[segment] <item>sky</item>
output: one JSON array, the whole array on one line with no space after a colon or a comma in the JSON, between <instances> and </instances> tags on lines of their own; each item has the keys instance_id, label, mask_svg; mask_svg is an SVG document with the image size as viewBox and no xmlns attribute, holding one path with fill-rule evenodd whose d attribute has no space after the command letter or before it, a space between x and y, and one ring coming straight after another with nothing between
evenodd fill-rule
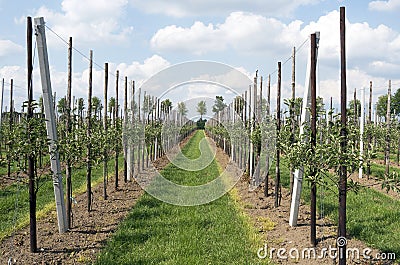
<instances>
[{"instance_id":1,"label":"sky","mask_svg":"<svg viewBox=\"0 0 400 265\"><path fill-rule=\"evenodd\" d=\"M137 88L145 85L154 75L175 65L193 61L212 61L242 73L252 80L256 72L266 80L271 73L271 98L275 102L277 75L277 62L282 61L282 97L287 98L291 96L292 49L296 46L296 97L303 97L305 82L307 59L310 48L309 36L316 31L320 32L318 59L318 92L327 102L333 97L334 106L339 107L340 93L339 7L346 6L346 38L348 99L352 99L354 90L360 95L361 89L369 87L369 81L373 82L373 101L387 92L389 80L392 80L392 92L400 88L400 27L398 20L400 9L400 0L357 1L335 0L254 0L250 1L238 0L165 0L64 0L10 1L0 0L0 77L5 79L4 108L9 105L9 83L13 78L15 87L15 105L18 111L26 97L26 17L43 17L46 22L46 33L53 91L57 93L57 100L66 94L67 80L67 40L73 36L73 96L87 98L88 76L88 60L89 50L93 50L94 65L93 82L94 95L102 99L104 83L104 63L109 62L109 96L115 96L115 73L118 69L120 73L119 87L123 88L123 77L127 76L129 81L134 80ZM212 99L219 94L225 96L227 103L233 95L214 85L199 85L183 88L170 95L174 106L180 101L203 97ZM34 87L35 99L40 96L41 91L38 58L35 51L34 72ZM166 88L152 91L150 87L148 93L159 97ZM124 98L120 88L119 98ZM212 105L207 107L210 114Z\"/></svg>"}]
</instances>

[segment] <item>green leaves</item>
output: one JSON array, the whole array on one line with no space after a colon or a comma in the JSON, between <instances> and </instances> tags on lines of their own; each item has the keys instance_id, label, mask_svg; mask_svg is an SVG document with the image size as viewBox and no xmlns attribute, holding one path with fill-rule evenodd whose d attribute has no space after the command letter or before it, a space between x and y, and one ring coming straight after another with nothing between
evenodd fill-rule
<instances>
[{"instance_id":1,"label":"green leaves","mask_svg":"<svg viewBox=\"0 0 400 265\"><path fill-rule=\"evenodd\" d=\"M332 122L328 122L320 116L318 116L317 135L316 147L314 149L311 144L311 131L309 126L304 125L304 133L301 137L297 132L295 135L294 144L291 140L291 123L287 122L282 126L278 141L279 146L294 168L299 168L304 167L305 178L310 181L322 186L329 188L332 182L338 185L339 181L340 166L345 165L350 174L360 167L364 159L360 159L358 147L359 136L359 129L350 123L347 128L347 147L344 151L341 146L341 142L342 138L341 133L342 126L339 120ZM357 191L357 185L350 181L348 186Z\"/></svg>"}]
</instances>

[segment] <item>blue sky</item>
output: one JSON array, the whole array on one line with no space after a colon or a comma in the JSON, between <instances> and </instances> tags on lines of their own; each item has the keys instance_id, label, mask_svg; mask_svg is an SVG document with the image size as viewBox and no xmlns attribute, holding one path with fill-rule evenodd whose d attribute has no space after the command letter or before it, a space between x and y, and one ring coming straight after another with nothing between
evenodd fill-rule
<instances>
[{"instance_id":1,"label":"blue sky","mask_svg":"<svg viewBox=\"0 0 400 265\"><path fill-rule=\"evenodd\" d=\"M331 95L336 105L339 101L339 7L346 6L347 26L348 82L349 95L356 89L369 86L369 80L374 82L374 101L386 91L389 78L393 80L393 91L400 87L400 41L398 17L400 10L400 0L376 1L300 0L291 1L257 0L250 1L238 0L209 0L195 1L173 0L169 1L157 0L108 0L12 1L0 0L0 78L5 78L7 83L12 77L16 86L16 107L26 98L25 83L25 48L26 16L43 16L48 26L67 41L70 35L74 38L74 48L87 55L91 48L94 52L94 61L101 66L106 62L110 62L110 72L120 70L121 75L140 84L162 69L181 62L196 60L210 60L230 65L252 77L257 69L265 79L270 72L273 89L271 95L275 96L277 61L285 62L290 56L293 45L299 47L313 31L321 31L319 58L319 92L327 101ZM60 96L65 94L67 65L67 46L51 32L47 30L53 89ZM73 88L75 97L86 97L88 62L78 53L74 51L73 64L74 77ZM306 62L309 46L308 42L298 51L296 68L297 96L303 97ZM290 96L291 66L290 60L283 67L283 97ZM94 94L102 98L103 70L95 65L94 80ZM38 64L36 60L34 80L35 96L40 94ZM198 94L215 98L215 90L205 87ZM110 75L110 88L116 82ZM5 102L8 97L8 87L6 83ZM174 103L182 98L173 98ZM113 88L109 95L114 96Z\"/></svg>"}]
</instances>

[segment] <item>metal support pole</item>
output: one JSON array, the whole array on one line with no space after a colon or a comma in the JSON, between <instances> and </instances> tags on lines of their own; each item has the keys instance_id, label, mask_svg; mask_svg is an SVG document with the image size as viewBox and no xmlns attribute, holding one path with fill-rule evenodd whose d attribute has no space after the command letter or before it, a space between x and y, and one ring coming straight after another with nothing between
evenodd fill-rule
<instances>
[{"instance_id":1,"label":"metal support pole","mask_svg":"<svg viewBox=\"0 0 400 265\"><path fill-rule=\"evenodd\" d=\"M43 97L43 101L45 113L47 134L50 143L49 147L51 155L50 157L51 161L51 165L55 199L58 222L59 232L62 233L66 232L67 228L67 221L64 200L63 186L60 163L58 150L56 150L57 134L54 109L53 104L52 92L49 67L47 48L45 32L45 23L43 17L34 18L36 33L36 37L40 70Z\"/></svg>"}]
</instances>

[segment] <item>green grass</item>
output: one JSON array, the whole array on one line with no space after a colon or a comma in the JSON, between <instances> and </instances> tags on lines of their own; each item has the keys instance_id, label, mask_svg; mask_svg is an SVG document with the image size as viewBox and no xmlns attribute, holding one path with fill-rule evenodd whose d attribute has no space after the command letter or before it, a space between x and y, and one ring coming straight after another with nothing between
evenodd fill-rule
<instances>
[{"instance_id":1,"label":"green grass","mask_svg":"<svg viewBox=\"0 0 400 265\"><path fill-rule=\"evenodd\" d=\"M393 152L393 150L391 150L390 155L390 161L397 161L397 149L396 152ZM385 153L381 151L380 151L376 153L376 158L380 160L384 160L385 158Z\"/></svg>"},{"instance_id":2,"label":"green grass","mask_svg":"<svg viewBox=\"0 0 400 265\"><path fill-rule=\"evenodd\" d=\"M356 238L365 242L370 246L378 249L383 252L390 253L396 253L396 257L400 259L400 201L394 199L382 193L369 188L363 188L357 193L350 191L347 194L347 232L350 237ZM324 206L324 215L330 218L336 225L338 218L338 194L325 190L323 198L320 187L317 191L318 196L317 201L319 210L322 202ZM285 166L281 166L282 185L288 189L289 184L289 169ZM310 204L310 185L306 181L303 185L302 198L307 204Z\"/></svg>"},{"instance_id":3,"label":"green grass","mask_svg":"<svg viewBox=\"0 0 400 265\"><path fill-rule=\"evenodd\" d=\"M0 167L0 178L7 175L8 172L7 163L5 165ZM18 167L17 167L16 163L11 163L10 168L10 173L13 174L18 171ZM49 165L50 163L50 159L49 155L45 155L42 159L43 159L42 162L43 165Z\"/></svg>"},{"instance_id":4,"label":"green grass","mask_svg":"<svg viewBox=\"0 0 400 265\"><path fill-rule=\"evenodd\" d=\"M29 194L27 185L12 184L12 185L0 190L0 241L11 234L14 229L19 229L29 224ZM37 194L37 214L38 218L47 213L55 208L53 184L51 179L47 178L42 184ZM86 191L86 168L82 168L78 169L73 169L72 174L73 194ZM92 186L102 180L102 164L92 169ZM14 224L15 208L15 203L18 194L18 206L16 219ZM121 169L123 163L122 155L119 160L119 165ZM109 160L109 170L114 163L114 160ZM65 191L65 177L64 180L64 193Z\"/></svg>"},{"instance_id":5,"label":"green grass","mask_svg":"<svg viewBox=\"0 0 400 265\"><path fill-rule=\"evenodd\" d=\"M145 193L138 201L127 217L120 225L115 234L98 257L96 264L252 264L267 263L267 260L259 260L256 255L257 247L252 239L253 235L249 227L249 222L238 209L233 195L226 194L219 199L205 205L185 207L167 204ZM170 163L161 174L175 183L188 185L195 185L209 181L219 176L219 164L214 160L208 167L195 174L193 172L180 169ZM204 136L204 131L198 131L183 148L183 153L192 159L197 158L200 154L198 143Z\"/></svg>"},{"instance_id":6,"label":"green grass","mask_svg":"<svg viewBox=\"0 0 400 265\"><path fill-rule=\"evenodd\" d=\"M374 177L376 177L383 180L385 177L386 166L384 165L379 164L375 163L371 163L371 167L370 165L371 171L371 175ZM400 174L400 168L390 166L390 172L396 172Z\"/></svg>"},{"instance_id":7,"label":"green grass","mask_svg":"<svg viewBox=\"0 0 400 265\"><path fill-rule=\"evenodd\" d=\"M5 167L0 167L0 179L2 176L6 176L7 174L8 168L7 170L7 165L3 166ZM13 164L15 163L11 163L10 172L11 174L17 171L17 167Z\"/></svg>"}]
</instances>

